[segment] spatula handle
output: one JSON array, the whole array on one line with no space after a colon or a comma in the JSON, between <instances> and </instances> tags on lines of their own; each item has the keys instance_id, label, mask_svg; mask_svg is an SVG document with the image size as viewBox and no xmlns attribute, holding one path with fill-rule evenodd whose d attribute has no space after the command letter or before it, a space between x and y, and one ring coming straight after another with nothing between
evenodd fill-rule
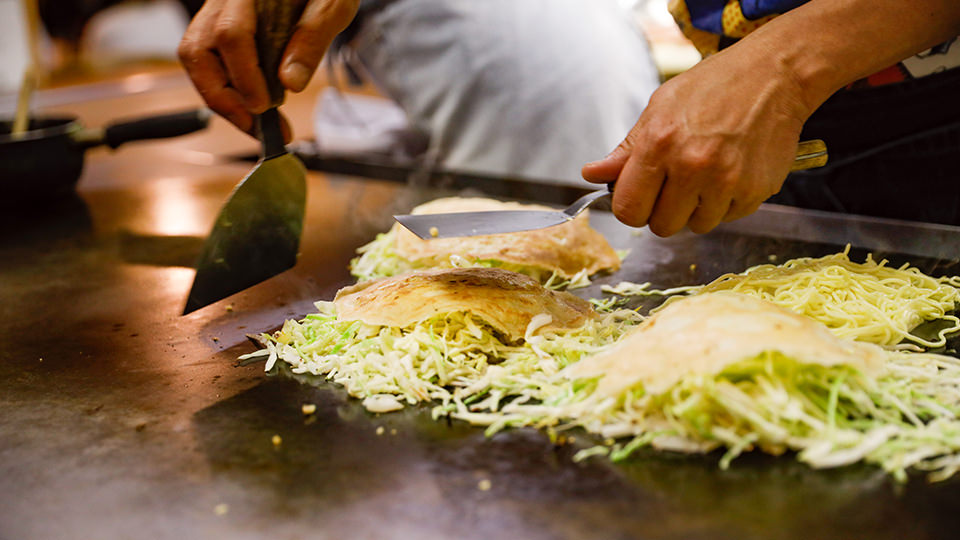
<instances>
[{"instance_id":1,"label":"spatula handle","mask_svg":"<svg viewBox=\"0 0 960 540\"><path fill-rule=\"evenodd\" d=\"M825 142L819 139L811 140L799 142L794 162L791 167L791 171L797 171L820 167L824 166L828 160L827 148Z\"/></svg>"},{"instance_id":2,"label":"spatula handle","mask_svg":"<svg viewBox=\"0 0 960 540\"><path fill-rule=\"evenodd\" d=\"M306 0L256 0L257 20L257 31L256 38L259 62L266 81L271 100L271 105L275 107L281 105L284 99L284 88L279 79L279 68L284 51L294 31L306 4Z\"/></svg>"}]
</instances>

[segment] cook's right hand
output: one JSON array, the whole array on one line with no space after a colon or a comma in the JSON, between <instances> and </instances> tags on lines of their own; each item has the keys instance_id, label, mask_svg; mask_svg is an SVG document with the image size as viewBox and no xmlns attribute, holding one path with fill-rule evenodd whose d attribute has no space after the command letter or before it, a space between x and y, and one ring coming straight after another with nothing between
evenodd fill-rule
<instances>
[{"instance_id":1,"label":"cook's right hand","mask_svg":"<svg viewBox=\"0 0 960 540\"><path fill-rule=\"evenodd\" d=\"M254 0L207 0L188 26L179 47L178 54L189 76L208 106L247 133L254 134L254 115L264 112L271 104L265 80L258 61L255 39L257 20ZM303 13L282 56L278 75L282 84L291 91L298 92L305 88L334 37L348 25L358 10L359 0L307 0ZM284 120L285 135L289 139L289 128Z\"/></svg>"},{"instance_id":2,"label":"cook's right hand","mask_svg":"<svg viewBox=\"0 0 960 540\"><path fill-rule=\"evenodd\" d=\"M813 109L806 105L790 74L762 54L751 56L752 52L738 44L701 62L686 72L664 83L653 95L648 106L622 143L605 158L585 165L582 172L586 180L599 183L617 182L613 198L613 211L618 219L628 225L637 227L649 225L651 231L660 236L671 236L685 227L696 233L708 232L722 222L741 218L755 211L763 201L778 191L791 166L803 124Z\"/></svg>"}]
</instances>

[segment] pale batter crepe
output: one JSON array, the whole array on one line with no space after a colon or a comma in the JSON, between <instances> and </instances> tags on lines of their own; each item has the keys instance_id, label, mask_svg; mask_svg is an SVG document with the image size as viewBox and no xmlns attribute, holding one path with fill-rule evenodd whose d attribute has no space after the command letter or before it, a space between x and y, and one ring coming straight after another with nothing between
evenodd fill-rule
<instances>
[{"instance_id":1,"label":"pale batter crepe","mask_svg":"<svg viewBox=\"0 0 960 540\"><path fill-rule=\"evenodd\" d=\"M617 271L620 266L620 258L602 234L590 227L588 213L584 212L573 221L549 228L511 233L468 237L421 239L396 222L389 231L357 251L362 255L351 262L351 271L360 281L390 276L417 269L472 265L502 267L529 275L544 283L557 277L582 281L588 276L603 271ZM411 213L420 214L507 210L552 210L546 206L505 202L484 198L467 198L454 197L435 200L416 207Z\"/></svg>"},{"instance_id":2,"label":"pale batter crepe","mask_svg":"<svg viewBox=\"0 0 960 540\"><path fill-rule=\"evenodd\" d=\"M589 303L568 293L549 290L530 277L503 269L470 267L426 270L358 284L339 291L334 301L338 320L358 320L367 324L402 328L431 318L439 314L459 312L474 315L513 341L522 339L533 317L543 314L549 315L551 321L540 328L575 328L598 316Z\"/></svg>"},{"instance_id":3,"label":"pale batter crepe","mask_svg":"<svg viewBox=\"0 0 960 540\"><path fill-rule=\"evenodd\" d=\"M612 348L569 367L566 371L570 378L602 376L596 394L602 397L616 395L640 383L649 394L662 393L687 376L696 375L713 376L734 363L752 358L764 352L778 352L799 362L826 366L847 365L867 374L875 375L882 370L886 352L877 345L844 340L836 337L822 324L778 306L772 302L737 293L717 292L695 296L676 301L648 319Z\"/></svg>"}]
</instances>

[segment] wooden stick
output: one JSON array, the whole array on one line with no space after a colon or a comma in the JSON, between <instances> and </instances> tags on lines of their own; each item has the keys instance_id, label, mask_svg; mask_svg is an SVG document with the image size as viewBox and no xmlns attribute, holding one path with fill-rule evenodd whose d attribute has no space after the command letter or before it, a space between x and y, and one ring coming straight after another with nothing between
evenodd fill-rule
<instances>
[{"instance_id":1,"label":"wooden stick","mask_svg":"<svg viewBox=\"0 0 960 540\"><path fill-rule=\"evenodd\" d=\"M17 106L11 133L12 137L20 137L29 127L29 120L30 100L38 84L41 61L39 52L40 26L40 20L37 0L23 0L22 4L27 28L27 42L29 53L28 65L25 70L18 94Z\"/></svg>"},{"instance_id":2,"label":"wooden stick","mask_svg":"<svg viewBox=\"0 0 960 540\"><path fill-rule=\"evenodd\" d=\"M30 100L36 86L36 78L32 67L28 67L24 73L19 90L16 111L12 128L11 136L15 138L21 137L29 129L29 118Z\"/></svg>"}]
</instances>

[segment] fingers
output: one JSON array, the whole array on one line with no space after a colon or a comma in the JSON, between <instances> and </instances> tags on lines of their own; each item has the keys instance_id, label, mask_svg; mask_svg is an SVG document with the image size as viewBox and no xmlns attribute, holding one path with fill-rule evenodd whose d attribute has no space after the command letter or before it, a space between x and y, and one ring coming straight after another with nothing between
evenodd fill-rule
<instances>
[{"instance_id":1,"label":"fingers","mask_svg":"<svg viewBox=\"0 0 960 540\"><path fill-rule=\"evenodd\" d=\"M730 198L705 197L700 196L698 205L689 219L687 226L693 232L699 234L704 234L711 231L724 221L724 217L728 214L733 202Z\"/></svg>"},{"instance_id":2,"label":"fingers","mask_svg":"<svg viewBox=\"0 0 960 540\"><path fill-rule=\"evenodd\" d=\"M213 27L213 37L216 49L229 76L230 83L240 94L248 111L255 114L261 113L270 106L270 99L265 80L258 61L255 36L257 16L253 0L234 0L224 3L217 20Z\"/></svg>"},{"instance_id":3,"label":"fingers","mask_svg":"<svg viewBox=\"0 0 960 540\"><path fill-rule=\"evenodd\" d=\"M628 143L626 139L613 151L609 155L602 159L585 164L582 168L581 173L583 178L590 182L599 183L607 183L616 180L620 174L630 155L630 149L626 147Z\"/></svg>"},{"instance_id":4,"label":"fingers","mask_svg":"<svg viewBox=\"0 0 960 540\"><path fill-rule=\"evenodd\" d=\"M230 86L228 77L217 57L211 52L207 51L200 54L193 64L193 69L187 69L197 89L210 108L244 131L249 133L253 130L254 124L253 116L246 106L243 96L234 88Z\"/></svg>"},{"instance_id":5,"label":"fingers","mask_svg":"<svg viewBox=\"0 0 960 540\"><path fill-rule=\"evenodd\" d=\"M213 0L207 2L188 27L178 49L178 54L192 82L209 107L244 131L250 132L253 128L253 116L247 108L243 96L231 85L227 72L214 48L213 28L216 23L221 2Z\"/></svg>"},{"instance_id":6,"label":"fingers","mask_svg":"<svg viewBox=\"0 0 960 540\"><path fill-rule=\"evenodd\" d=\"M698 234L707 233L726 220L742 217L756 210L762 200L753 190L745 188L752 183L743 181L745 174L738 161L729 158L713 145L679 147L670 143L669 139L652 136L642 137L642 141L627 157L616 178L617 183L614 192L613 211L617 218L625 224L636 227L647 225L653 233L663 237L671 236L686 228ZM608 179L613 170L602 170L620 159L627 145L621 145L603 164L589 171L594 179ZM664 160L662 156L670 156L671 160Z\"/></svg>"},{"instance_id":7,"label":"fingers","mask_svg":"<svg viewBox=\"0 0 960 540\"><path fill-rule=\"evenodd\" d=\"M733 221L747 216L757 211L762 203L762 200L749 200L739 201L735 199L722 219L723 222Z\"/></svg>"},{"instance_id":8,"label":"fingers","mask_svg":"<svg viewBox=\"0 0 960 540\"><path fill-rule=\"evenodd\" d=\"M697 206L689 217L687 225L692 232L700 234L705 234L719 225L727 214L734 202L734 195L737 191L738 184L736 180L740 177L740 173L723 168L713 171L698 171L701 176L700 180L694 183L700 186L699 201ZM744 194L740 193L741 198Z\"/></svg>"},{"instance_id":9,"label":"fingers","mask_svg":"<svg viewBox=\"0 0 960 540\"><path fill-rule=\"evenodd\" d=\"M661 189L666 179L664 171L656 160L651 160L649 154L633 153L628 159L617 179L617 184L613 194L612 210L616 217L622 222L630 226L639 227L647 225Z\"/></svg>"},{"instance_id":10,"label":"fingers","mask_svg":"<svg viewBox=\"0 0 960 540\"><path fill-rule=\"evenodd\" d=\"M359 0L315 0L308 3L292 36L285 50L279 73L279 78L284 86L294 92L299 92L305 88L335 36L346 27L355 15L359 4Z\"/></svg>"},{"instance_id":11,"label":"fingers","mask_svg":"<svg viewBox=\"0 0 960 540\"><path fill-rule=\"evenodd\" d=\"M178 54L191 80L209 107L247 133L256 136L255 115L264 112L271 104L266 82L259 63L256 45L257 12L254 0L207 0L189 25L179 46ZM286 60L281 70L294 80L285 80L284 85L302 90L335 35L347 25L356 11L358 0L315 0L308 3L300 25L287 49L297 53ZM285 137L289 142L291 134L290 126L284 117L282 124ZM296 75L299 68L290 68L290 62L304 65L307 74Z\"/></svg>"},{"instance_id":12,"label":"fingers","mask_svg":"<svg viewBox=\"0 0 960 540\"><path fill-rule=\"evenodd\" d=\"M648 225L651 231L658 236L665 237L671 236L682 230L688 223L702 201L697 192L681 177L667 178L664 183L651 212Z\"/></svg>"}]
</instances>

